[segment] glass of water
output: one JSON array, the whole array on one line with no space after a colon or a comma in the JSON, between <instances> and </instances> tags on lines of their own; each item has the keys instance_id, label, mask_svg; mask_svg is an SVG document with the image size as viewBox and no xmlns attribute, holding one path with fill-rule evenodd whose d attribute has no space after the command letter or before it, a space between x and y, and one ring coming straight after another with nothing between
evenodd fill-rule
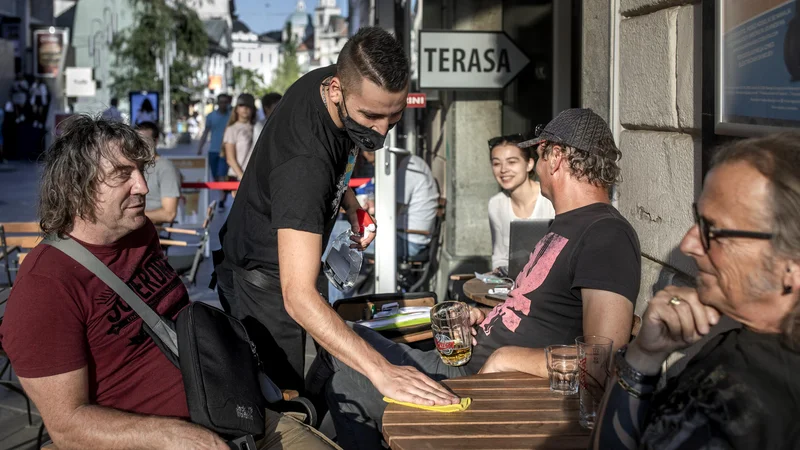
<instances>
[{"instance_id":1,"label":"glass of water","mask_svg":"<svg viewBox=\"0 0 800 450\"><path fill-rule=\"evenodd\" d=\"M550 391L565 395L570 395L578 393L578 362L577 347L574 345L552 345L545 348L550 387Z\"/></svg>"},{"instance_id":2,"label":"glass of water","mask_svg":"<svg viewBox=\"0 0 800 450\"><path fill-rule=\"evenodd\" d=\"M609 338L600 336L581 336L575 339L578 349L579 383L580 423L583 427L593 429L596 417L599 412L600 404L605 391L605 387L610 374L610 365L613 341Z\"/></svg>"}]
</instances>

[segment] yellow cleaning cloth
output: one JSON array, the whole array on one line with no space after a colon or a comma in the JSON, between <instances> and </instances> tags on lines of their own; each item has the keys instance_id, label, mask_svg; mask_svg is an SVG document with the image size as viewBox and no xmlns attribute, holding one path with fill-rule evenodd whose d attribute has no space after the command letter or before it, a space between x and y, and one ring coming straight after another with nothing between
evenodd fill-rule
<instances>
[{"instance_id":1,"label":"yellow cleaning cloth","mask_svg":"<svg viewBox=\"0 0 800 450\"><path fill-rule=\"evenodd\" d=\"M461 398L461 402L458 404L439 406L428 406L398 401L384 396L383 400L388 403L392 403L396 404L430 411L441 412L452 412L463 411L469 408L471 404L471 398L467 397Z\"/></svg>"}]
</instances>

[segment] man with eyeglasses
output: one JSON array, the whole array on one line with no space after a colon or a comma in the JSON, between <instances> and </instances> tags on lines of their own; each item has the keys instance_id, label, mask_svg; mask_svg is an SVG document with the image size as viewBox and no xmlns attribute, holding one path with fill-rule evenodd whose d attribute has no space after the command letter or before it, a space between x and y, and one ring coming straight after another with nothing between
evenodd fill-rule
<instances>
[{"instance_id":1,"label":"man with eyeglasses","mask_svg":"<svg viewBox=\"0 0 800 450\"><path fill-rule=\"evenodd\" d=\"M685 448L754 449L797 449L800 442L800 383L796 382L800 366L800 180L800 132L730 143L716 154L698 202L694 207L695 225L687 232L679 248L697 263L696 288L670 286L655 295L644 314L641 331L631 344L619 350L614 359L615 374L606 393L591 447L595 449ZM662 390L656 391L663 362L673 351L687 348L708 334L723 314L738 321L744 326L713 337L675 378L670 379Z\"/></svg>"},{"instance_id":2,"label":"man with eyeglasses","mask_svg":"<svg viewBox=\"0 0 800 450\"><path fill-rule=\"evenodd\" d=\"M471 360L463 366L454 367L443 364L436 350L426 352L391 342L372 330L356 325L354 330L390 361L412 365L435 380L485 373L519 371L547 378L544 348L554 344L575 344L575 338L581 335L598 335L612 338L616 349L629 341L633 316L633 308L640 286L640 250L637 235L631 226L609 202L609 188L618 181L620 170L617 163L621 155L606 122L590 109L571 109L563 112L546 126L536 138L518 144L537 149L539 158L536 168L543 195L553 203L556 215L549 232L537 245L506 301L492 310L470 309L471 323L475 325ZM382 415L386 405L379 391L368 379L322 350L307 377L311 393L324 387L337 432L338 443L345 448L380 448L380 434Z\"/></svg>"}]
</instances>

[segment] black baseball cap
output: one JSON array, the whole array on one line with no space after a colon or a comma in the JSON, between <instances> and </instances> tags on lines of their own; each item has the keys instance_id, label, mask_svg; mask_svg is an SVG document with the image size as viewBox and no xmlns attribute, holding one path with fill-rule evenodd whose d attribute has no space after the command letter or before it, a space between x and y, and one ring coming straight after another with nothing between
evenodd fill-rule
<instances>
[{"instance_id":1,"label":"black baseball cap","mask_svg":"<svg viewBox=\"0 0 800 450\"><path fill-rule=\"evenodd\" d=\"M536 137L517 144L521 148L536 146L544 142L550 142L564 145L588 152L603 154L610 150L617 150L612 133L607 123L591 109L585 108L575 108L562 111L558 116L551 121L539 132L537 127Z\"/></svg>"},{"instance_id":2,"label":"black baseball cap","mask_svg":"<svg viewBox=\"0 0 800 450\"><path fill-rule=\"evenodd\" d=\"M251 108L255 109L255 100L254 98L251 94L245 93L239 95L237 99L236 105L238 106L242 106L242 105L251 107Z\"/></svg>"}]
</instances>

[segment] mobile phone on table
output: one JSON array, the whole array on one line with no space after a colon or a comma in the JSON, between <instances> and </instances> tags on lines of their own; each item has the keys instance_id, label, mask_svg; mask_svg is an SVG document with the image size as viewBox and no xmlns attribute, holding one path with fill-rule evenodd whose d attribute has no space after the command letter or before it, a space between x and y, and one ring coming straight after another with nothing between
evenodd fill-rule
<instances>
[{"instance_id":1,"label":"mobile phone on table","mask_svg":"<svg viewBox=\"0 0 800 450\"><path fill-rule=\"evenodd\" d=\"M254 439L252 435L247 435L237 439L229 441L228 442L229 447L233 450L256 450L256 444Z\"/></svg>"}]
</instances>

